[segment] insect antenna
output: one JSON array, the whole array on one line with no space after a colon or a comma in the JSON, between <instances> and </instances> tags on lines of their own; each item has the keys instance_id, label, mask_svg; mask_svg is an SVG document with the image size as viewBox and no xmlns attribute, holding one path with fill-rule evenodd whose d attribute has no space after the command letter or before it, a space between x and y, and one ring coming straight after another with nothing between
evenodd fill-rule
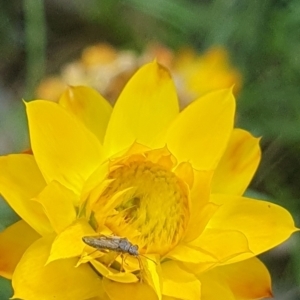
<instances>
[{"instance_id":1,"label":"insect antenna","mask_svg":"<svg viewBox=\"0 0 300 300\"><path fill-rule=\"evenodd\" d=\"M139 256L141 256L153 262L157 265L157 262L150 258L142 254L139 254Z\"/></svg>"},{"instance_id":2,"label":"insect antenna","mask_svg":"<svg viewBox=\"0 0 300 300\"><path fill-rule=\"evenodd\" d=\"M86 253L86 256L90 256L95 253L99 251L98 249L95 250L89 253Z\"/></svg>"}]
</instances>

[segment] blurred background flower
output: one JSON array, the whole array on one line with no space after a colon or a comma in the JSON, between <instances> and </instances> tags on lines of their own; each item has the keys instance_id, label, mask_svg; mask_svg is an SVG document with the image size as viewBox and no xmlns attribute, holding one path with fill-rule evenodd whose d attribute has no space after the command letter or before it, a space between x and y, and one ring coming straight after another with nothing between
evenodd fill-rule
<instances>
[{"instance_id":1,"label":"blurred background flower","mask_svg":"<svg viewBox=\"0 0 300 300\"><path fill-rule=\"evenodd\" d=\"M41 81L36 90L36 98L57 101L68 85L86 85L97 89L101 94L114 103L118 96L133 73L143 64L155 60L168 68L171 71L177 87L182 108L201 95L214 90L233 87L236 95L241 87L241 74L230 65L228 54L224 47L216 47L208 49L205 53L199 55L191 48L187 48L181 49L176 53L165 46L158 44L153 44L147 45L144 51L140 54L132 50L124 50L118 51L110 45L103 43L85 48L82 53L81 58L65 65L63 67L59 75L54 76L50 76Z\"/></svg>"},{"instance_id":2,"label":"blurred background flower","mask_svg":"<svg viewBox=\"0 0 300 300\"><path fill-rule=\"evenodd\" d=\"M109 45L105 59L113 61L124 54L117 71L131 64L140 64L144 59L148 61L159 55L148 45L162 45L164 64L170 64L180 93L185 90L175 74L185 74L185 81L198 64L204 68L214 60L214 51L220 55L215 61L224 67L224 73L236 76L236 93L238 100L238 115L237 126L247 129L257 136L262 136L263 159L261 165L247 195L267 199L290 210L298 225L300 220L300 192L299 188L300 164L299 154L300 144L300 99L299 75L300 71L300 53L299 24L300 2L296 0L250 1L238 0L167 0L163 1L129 0L92 0L88 1L44 0L13 0L0 2L0 56L0 154L23 151L29 146L24 108L21 99L29 100L41 93L42 79L51 77L58 86L62 84L61 80L68 72L78 79L78 63L91 70L99 58L92 50L99 47L99 43ZM296 235L285 244L260 258L267 264L273 277L275 299L292 300L300 298L300 272L299 237ZM2 229L18 219L1 200L0 215L0 225ZM106 90L114 102L116 86L121 87L129 74L112 72L117 80L114 86L106 85ZM9 284L1 278L0 299L7 299L11 294ZM83 80L94 80L84 74ZM188 96L186 101L190 101L194 96ZM205 89L193 92L205 93Z\"/></svg>"}]
</instances>

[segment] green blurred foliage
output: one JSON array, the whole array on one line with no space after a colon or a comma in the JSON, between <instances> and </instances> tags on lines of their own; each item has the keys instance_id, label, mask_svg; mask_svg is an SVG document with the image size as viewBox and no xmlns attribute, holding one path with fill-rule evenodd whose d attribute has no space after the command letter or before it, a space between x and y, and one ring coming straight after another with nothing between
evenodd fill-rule
<instances>
[{"instance_id":1,"label":"green blurred foliage","mask_svg":"<svg viewBox=\"0 0 300 300\"><path fill-rule=\"evenodd\" d=\"M10 281L1 277L0 278L0 299L7 300L5 299L9 299L12 295L13 294L11 285Z\"/></svg>"},{"instance_id":2,"label":"green blurred foliage","mask_svg":"<svg viewBox=\"0 0 300 300\"><path fill-rule=\"evenodd\" d=\"M230 53L233 64L240 69L244 77L244 87L238 98L238 116L237 125L247 129L258 136L262 136L263 160L250 191L260 198L266 198L287 208L291 211L298 225L300 224L300 191L299 187L300 167L300 0L167 0L89 0L85 1L49 0L0 1L0 77L0 112L6 104L12 107L20 102L21 97L31 98L34 86L43 74L58 72L61 66L79 56L82 49L87 45L101 41L106 41L119 48L131 48L141 51L149 42L158 41L176 50L183 46L189 45L201 52L214 45L224 45ZM299 237L295 237L276 252L263 258L271 269L275 284L276 299L290 300L299 299L300 270ZM16 216L1 206L0 225L3 227L16 220ZM26 126L23 118L19 118L17 114L11 113L12 122L25 134ZM10 151L20 151L26 146L20 138L9 145ZM1 135L6 127L0 122ZM4 97L3 90L9 93L10 97ZM0 281L0 291L4 290ZM0 295L3 300L7 296Z\"/></svg>"}]
</instances>

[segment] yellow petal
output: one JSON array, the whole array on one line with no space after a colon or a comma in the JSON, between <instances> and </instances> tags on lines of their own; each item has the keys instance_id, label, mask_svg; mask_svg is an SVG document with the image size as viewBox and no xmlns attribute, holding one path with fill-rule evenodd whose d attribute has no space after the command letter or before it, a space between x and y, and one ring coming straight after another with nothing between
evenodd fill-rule
<instances>
[{"instance_id":1,"label":"yellow petal","mask_svg":"<svg viewBox=\"0 0 300 300\"><path fill-rule=\"evenodd\" d=\"M76 213L74 203L78 202L78 196L70 190L58 183L59 182L54 181L47 185L43 191L34 199L42 205L50 221L52 226L57 233L61 232L63 230L73 222L76 218Z\"/></svg>"},{"instance_id":2,"label":"yellow petal","mask_svg":"<svg viewBox=\"0 0 300 300\"><path fill-rule=\"evenodd\" d=\"M82 189L80 202L79 204L80 210L79 208L78 216L82 216L83 214L86 218L90 218L91 210L93 205L94 205L98 198L93 197L95 193L95 190L99 191L100 193L103 192L110 182L110 180L104 180L107 175L108 171L108 162L101 164L91 175L85 182ZM101 189L99 190L100 187L102 187L102 191ZM98 193L97 197L100 195Z\"/></svg>"},{"instance_id":3,"label":"yellow petal","mask_svg":"<svg viewBox=\"0 0 300 300\"><path fill-rule=\"evenodd\" d=\"M215 256L211 254L203 251L198 247L199 248L192 247L187 244L179 244L167 254L167 257L172 259L175 260L195 264L204 263L210 266L215 265L218 260Z\"/></svg>"},{"instance_id":4,"label":"yellow petal","mask_svg":"<svg viewBox=\"0 0 300 300\"><path fill-rule=\"evenodd\" d=\"M201 300L237 300L235 296L227 284L222 279L218 274L210 272L205 273L198 276L201 283Z\"/></svg>"},{"instance_id":5,"label":"yellow petal","mask_svg":"<svg viewBox=\"0 0 300 300\"><path fill-rule=\"evenodd\" d=\"M194 240L201 235L207 224L213 215L217 210L219 206L213 203L208 203L196 214L196 213L192 214L192 217L190 223L189 223L186 231L186 235L184 236L184 240L185 242L189 242ZM198 219L198 224L197 222Z\"/></svg>"},{"instance_id":6,"label":"yellow petal","mask_svg":"<svg viewBox=\"0 0 300 300\"><path fill-rule=\"evenodd\" d=\"M108 199L104 205L101 201L100 203L100 201L93 206L93 210L95 211L94 217L97 222L97 226L101 227L100 228L105 226L106 217L110 211L111 211L116 207L122 202L123 198L122 196L128 192L132 191L135 187L130 187L123 190L116 192L113 196ZM96 196L96 194L92 192L91 197ZM101 191L103 186L100 186Z\"/></svg>"},{"instance_id":7,"label":"yellow petal","mask_svg":"<svg viewBox=\"0 0 300 300\"><path fill-rule=\"evenodd\" d=\"M76 258L55 261L45 265L50 249L53 237L47 237L38 240L28 248L18 265L13 275L12 282L14 290L14 298L28 299L33 300L67 299L78 300L87 299L101 294L102 286L100 277L86 263L75 268L77 260Z\"/></svg>"},{"instance_id":8,"label":"yellow petal","mask_svg":"<svg viewBox=\"0 0 300 300\"><path fill-rule=\"evenodd\" d=\"M111 300L105 292L104 289L101 289L100 293L95 297L93 297L86 300ZM102 281L101 284L102 286Z\"/></svg>"},{"instance_id":9,"label":"yellow petal","mask_svg":"<svg viewBox=\"0 0 300 300\"><path fill-rule=\"evenodd\" d=\"M47 263L55 260L65 258L75 257L80 255L85 247L86 246L82 240L82 237L86 235L92 235L95 233L88 223L88 221L84 219L78 219L73 224L57 235L51 247L51 251Z\"/></svg>"},{"instance_id":10,"label":"yellow petal","mask_svg":"<svg viewBox=\"0 0 300 300\"><path fill-rule=\"evenodd\" d=\"M89 300L111 300L105 292L103 289L103 293L102 291L98 296L88 299Z\"/></svg>"},{"instance_id":11,"label":"yellow petal","mask_svg":"<svg viewBox=\"0 0 300 300\"><path fill-rule=\"evenodd\" d=\"M138 277L132 273L128 272L122 272L108 267L99 261L95 260L92 260L91 263L95 270L105 278L109 279L113 281L122 283L126 284L135 283L139 281Z\"/></svg>"},{"instance_id":12,"label":"yellow petal","mask_svg":"<svg viewBox=\"0 0 300 300\"><path fill-rule=\"evenodd\" d=\"M48 183L55 180L59 182L63 185L79 194L85 181L100 164L103 158L103 152L100 143L94 135L74 116L56 103L48 101L37 100L26 104L30 135L32 149L38 165L45 178Z\"/></svg>"},{"instance_id":13,"label":"yellow petal","mask_svg":"<svg viewBox=\"0 0 300 300\"><path fill-rule=\"evenodd\" d=\"M208 277L211 272L220 274L220 278L226 282L237 299L241 299L245 300L267 298L272 297L271 284L271 279L268 270L260 260L255 257L250 259L236 263L220 267L208 272Z\"/></svg>"},{"instance_id":14,"label":"yellow petal","mask_svg":"<svg viewBox=\"0 0 300 300\"><path fill-rule=\"evenodd\" d=\"M109 296L111 300L142 300L140 299L147 300L158 300L158 298L155 292L147 285L139 282L140 283L120 283L109 280L104 278L103 281L103 285L106 292Z\"/></svg>"},{"instance_id":15,"label":"yellow petal","mask_svg":"<svg viewBox=\"0 0 300 300\"><path fill-rule=\"evenodd\" d=\"M182 267L191 273L198 274L220 265L231 262L235 258L242 259L245 254L253 256L253 254L249 248L248 241L244 234L238 231L230 230L215 230L206 228L199 237L191 242L177 245L174 249L169 252L167 256L168 257L181 262ZM229 239L231 243L227 243Z\"/></svg>"},{"instance_id":16,"label":"yellow petal","mask_svg":"<svg viewBox=\"0 0 300 300\"><path fill-rule=\"evenodd\" d=\"M219 264L215 259L215 262L208 261L206 262L198 263L182 262L178 262L179 266L183 269L190 273L195 274L200 274L209 270L219 265Z\"/></svg>"},{"instance_id":17,"label":"yellow petal","mask_svg":"<svg viewBox=\"0 0 300 300\"><path fill-rule=\"evenodd\" d=\"M258 166L261 156L261 151L259 145L259 139L254 137L246 131L239 129L235 129L232 133L228 146L214 174L212 184L212 193L222 193L240 195L244 193L250 182Z\"/></svg>"},{"instance_id":18,"label":"yellow petal","mask_svg":"<svg viewBox=\"0 0 300 300\"><path fill-rule=\"evenodd\" d=\"M171 154L167 148L168 147L162 147L164 148L154 149L150 150L143 154L144 155L145 155L147 160L153 162L151 163L157 164L161 166L166 169L171 169L177 165L177 162L175 157ZM182 172L178 172L182 175L184 175L184 173Z\"/></svg>"},{"instance_id":19,"label":"yellow petal","mask_svg":"<svg viewBox=\"0 0 300 300\"><path fill-rule=\"evenodd\" d=\"M186 271L179 267L177 263L173 261L168 261L162 264L163 280L163 294L169 296L182 299L192 300L196 299L200 299L201 289L201 285L199 279L196 278L196 276Z\"/></svg>"},{"instance_id":20,"label":"yellow petal","mask_svg":"<svg viewBox=\"0 0 300 300\"><path fill-rule=\"evenodd\" d=\"M11 279L13 273L15 268L22 256L26 249L36 240L40 237L37 232L32 229L28 224L21 220L10 226L0 233L0 275L6 278Z\"/></svg>"},{"instance_id":21,"label":"yellow petal","mask_svg":"<svg viewBox=\"0 0 300 300\"><path fill-rule=\"evenodd\" d=\"M135 74L127 84L116 103L108 125L107 132L105 138L105 146L108 147L110 155L116 153L131 146L135 142L143 144L147 146L151 146L156 136L166 129L169 124L179 112L178 102L175 87L168 71L163 67L154 62L145 65Z\"/></svg>"},{"instance_id":22,"label":"yellow petal","mask_svg":"<svg viewBox=\"0 0 300 300\"><path fill-rule=\"evenodd\" d=\"M0 193L6 200L16 213L35 230L42 235L53 231L49 221L44 212L42 207L39 203L29 200L35 196L44 188L46 184L37 166L34 158L32 155L24 154L18 154L16 155L11 155L0 157Z\"/></svg>"},{"instance_id":23,"label":"yellow petal","mask_svg":"<svg viewBox=\"0 0 300 300\"><path fill-rule=\"evenodd\" d=\"M156 293L158 297L158 299L162 299L162 276L161 267L159 262L157 259L153 261L144 257L140 257L141 263L141 272L142 280L146 282Z\"/></svg>"},{"instance_id":24,"label":"yellow petal","mask_svg":"<svg viewBox=\"0 0 300 300\"><path fill-rule=\"evenodd\" d=\"M201 170L209 170L214 169L217 165L226 148L227 144L233 128L234 115L235 109L235 100L230 89L226 89L209 93L193 102L183 110L171 125L167 133L167 145L170 151L180 161L189 161L194 168Z\"/></svg>"},{"instance_id":25,"label":"yellow petal","mask_svg":"<svg viewBox=\"0 0 300 300\"><path fill-rule=\"evenodd\" d=\"M207 226L214 229L221 230L238 230L246 236L249 244L249 248L253 253L253 257L276 246L289 238L291 234L297 230L294 225L293 219L289 212L283 208L279 206L269 202L251 199L237 196L221 195L213 195L212 201L219 204L224 203L212 217Z\"/></svg>"},{"instance_id":26,"label":"yellow petal","mask_svg":"<svg viewBox=\"0 0 300 300\"><path fill-rule=\"evenodd\" d=\"M194 182L194 171L190 163L186 162L183 162L179 164L174 171L175 175L184 181L188 185L190 189L192 189Z\"/></svg>"},{"instance_id":27,"label":"yellow petal","mask_svg":"<svg viewBox=\"0 0 300 300\"><path fill-rule=\"evenodd\" d=\"M185 241L190 241L194 239L199 236L205 227L207 223L218 207L219 206L213 203L208 203L211 191L211 183L213 172L211 171L200 171L194 170L194 181L193 186L190 193L191 203L191 212L190 218L186 232L184 238Z\"/></svg>"},{"instance_id":28,"label":"yellow petal","mask_svg":"<svg viewBox=\"0 0 300 300\"><path fill-rule=\"evenodd\" d=\"M103 142L104 136L106 129L112 110L111 105L96 91L88 87L82 86L72 87L74 86L69 86L62 95L59 100L59 104L64 107L82 121L89 130L95 134L101 143Z\"/></svg>"},{"instance_id":29,"label":"yellow petal","mask_svg":"<svg viewBox=\"0 0 300 300\"><path fill-rule=\"evenodd\" d=\"M203 252L208 253L215 258L217 262L221 263L226 261L233 257L239 256L241 254L251 252L246 236L237 228L237 230L214 229L206 228L200 236L189 244L190 247L195 247L201 249ZM230 241L230 243L227 242Z\"/></svg>"}]
</instances>

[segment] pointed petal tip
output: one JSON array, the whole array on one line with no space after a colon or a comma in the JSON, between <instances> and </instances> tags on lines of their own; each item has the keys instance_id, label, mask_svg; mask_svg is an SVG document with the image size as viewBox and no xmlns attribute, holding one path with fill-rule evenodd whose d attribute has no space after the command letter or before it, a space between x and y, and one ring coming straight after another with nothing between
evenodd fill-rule
<instances>
[{"instance_id":1,"label":"pointed petal tip","mask_svg":"<svg viewBox=\"0 0 300 300\"><path fill-rule=\"evenodd\" d=\"M174 83L168 70L164 67L154 61L144 65L133 75L124 88L119 97L114 107L113 112L109 121L104 140L104 146L108 149L109 155L113 155L129 147L136 141L151 148L162 132L164 132L179 113L179 107L178 100Z\"/></svg>"},{"instance_id":2,"label":"pointed petal tip","mask_svg":"<svg viewBox=\"0 0 300 300\"><path fill-rule=\"evenodd\" d=\"M292 234L296 232L299 232L300 230L300 228L299 228L295 226L294 227L292 231Z\"/></svg>"},{"instance_id":3,"label":"pointed petal tip","mask_svg":"<svg viewBox=\"0 0 300 300\"><path fill-rule=\"evenodd\" d=\"M271 288L266 292L266 296L264 297L269 298L274 298L274 295L272 289Z\"/></svg>"},{"instance_id":4,"label":"pointed petal tip","mask_svg":"<svg viewBox=\"0 0 300 300\"><path fill-rule=\"evenodd\" d=\"M168 68L167 68L163 65L158 62L156 58L153 61L146 64L139 69L153 69L154 73L156 73L158 77L159 78L170 77L170 78L172 77ZM150 73L150 70L149 71Z\"/></svg>"},{"instance_id":5,"label":"pointed petal tip","mask_svg":"<svg viewBox=\"0 0 300 300\"><path fill-rule=\"evenodd\" d=\"M52 258L54 257L51 257L50 253L44 265L45 267L51 263L51 262L55 260L55 259Z\"/></svg>"}]
</instances>

